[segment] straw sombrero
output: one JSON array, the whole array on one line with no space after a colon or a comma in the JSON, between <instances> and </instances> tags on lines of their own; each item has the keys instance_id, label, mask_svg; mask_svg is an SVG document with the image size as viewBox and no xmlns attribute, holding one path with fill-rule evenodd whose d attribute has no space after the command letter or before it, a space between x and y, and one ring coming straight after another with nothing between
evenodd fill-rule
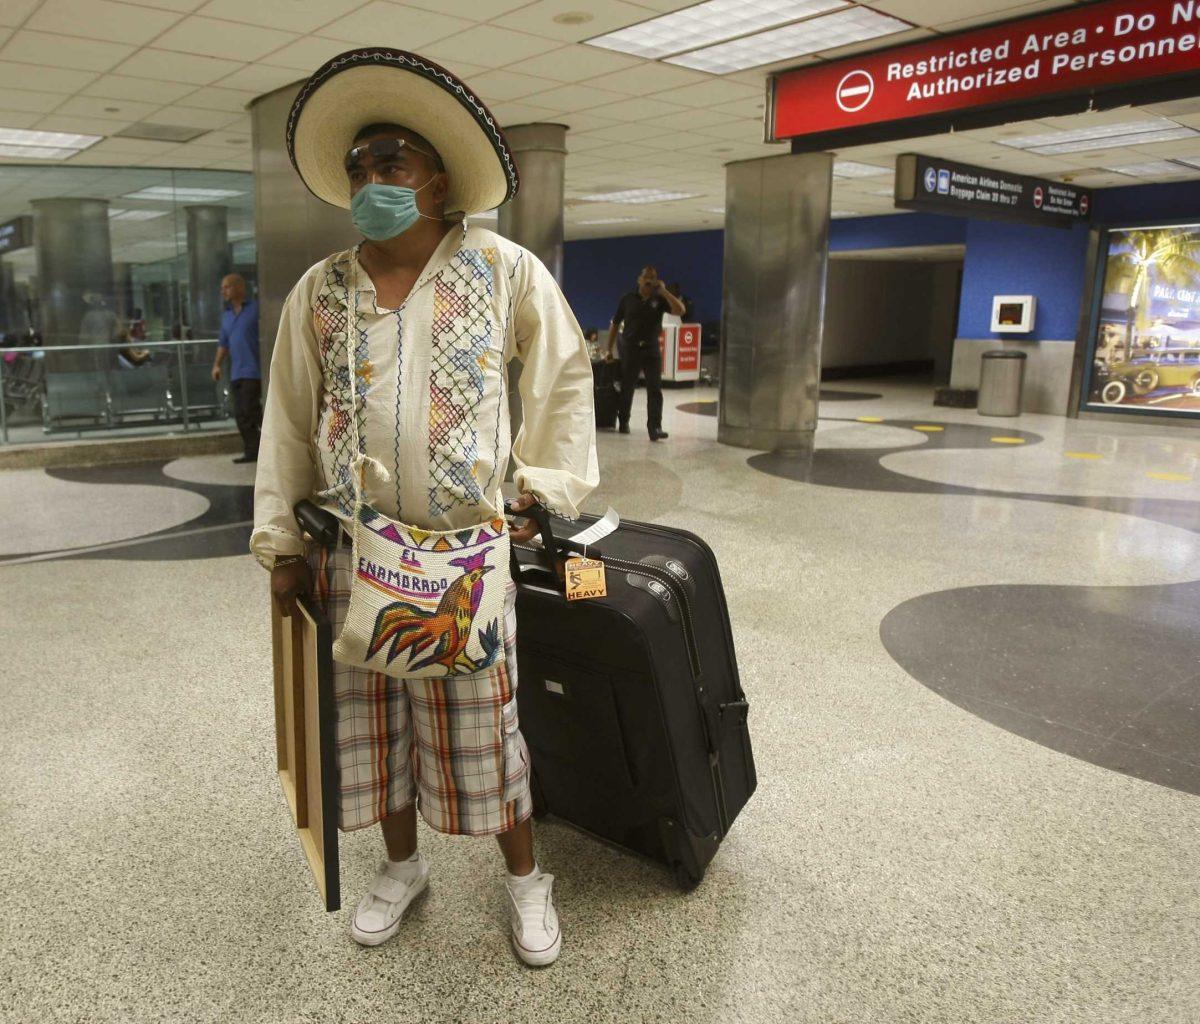
<instances>
[{"instance_id":1,"label":"straw sombrero","mask_svg":"<svg viewBox=\"0 0 1200 1024\"><path fill-rule=\"evenodd\" d=\"M448 171L449 183L446 211L472 214L498 207L516 195L519 183L518 171L504 136L493 115L459 78L440 66L415 54L388 47L352 49L328 61L307 80L294 101L287 123L286 140L290 159L308 189L321 200L344 209L350 207L350 194L343 160L360 128L375 123L394 123L421 134L436 148Z\"/></svg>"}]
</instances>

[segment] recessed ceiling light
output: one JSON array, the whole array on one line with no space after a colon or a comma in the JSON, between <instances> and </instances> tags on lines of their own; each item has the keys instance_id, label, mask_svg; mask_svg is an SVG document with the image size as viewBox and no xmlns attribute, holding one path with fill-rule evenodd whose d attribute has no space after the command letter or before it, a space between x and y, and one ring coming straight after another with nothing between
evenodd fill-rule
<instances>
[{"instance_id":1,"label":"recessed ceiling light","mask_svg":"<svg viewBox=\"0 0 1200 1024\"><path fill-rule=\"evenodd\" d=\"M64 148L11 145L0 143L0 157L6 157L20 159L47 160L63 160L76 155L81 150Z\"/></svg>"},{"instance_id":2,"label":"recessed ceiling light","mask_svg":"<svg viewBox=\"0 0 1200 1024\"><path fill-rule=\"evenodd\" d=\"M643 204L672 201L699 197L700 193L687 193L648 188L641 188L589 194L578 197L584 202L605 202L635 204Z\"/></svg>"},{"instance_id":3,"label":"recessed ceiling light","mask_svg":"<svg viewBox=\"0 0 1200 1024\"><path fill-rule=\"evenodd\" d=\"M103 136L18 129L0 128L0 156L18 158L54 160L68 158L100 141Z\"/></svg>"},{"instance_id":4,"label":"recessed ceiling light","mask_svg":"<svg viewBox=\"0 0 1200 1024\"><path fill-rule=\"evenodd\" d=\"M1105 166L1104 170L1133 177L1144 178L1186 177L1195 176L1200 169L1200 161L1180 160L1160 160L1117 166Z\"/></svg>"},{"instance_id":5,"label":"recessed ceiling light","mask_svg":"<svg viewBox=\"0 0 1200 1024\"><path fill-rule=\"evenodd\" d=\"M870 177L892 173L892 168L873 165L852 161L835 161L833 168L833 176L848 178Z\"/></svg>"},{"instance_id":6,"label":"recessed ceiling light","mask_svg":"<svg viewBox=\"0 0 1200 1024\"><path fill-rule=\"evenodd\" d=\"M866 8L855 7L752 35L670 57L666 62L716 74L724 74L798 57L855 43L906 30L911 27L909 23Z\"/></svg>"},{"instance_id":7,"label":"recessed ceiling light","mask_svg":"<svg viewBox=\"0 0 1200 1024\"><path fill-rule=\"evenodd\" d=\"M122 198L146 201L173 202L190 202L230 198L246 194L240 191L220 189L165 186L152 186L124 196Z\"/></svg>"},{"instance_id":8,"label":"recessed ceiling light","mask_svg":"<svg viewBox=\"0 0 1200 1024\"><path fill-rule=\"evenodd\" d=\"M111 220L138 221L144 221L166 216L170 211L165 210L133 209L109 208L108 215Z\"/></svg>"},{"instance_id":9,"label":"recessed ceiling light","mask_svg":"<svg viewBox=\"0 0 1200 1024\"><path fill-rule=\"evenodd\" d=\"M584 24L591 21L594 17L591 13L580 11L565 12L553 17L553 22L565 25L577 25Z\"/></svg>"},{"instance_id":10,"label":"recessed ceiling light","mask_svg":"<svg viewBox=\"0 0 1200 1024\"><path fill-rule=\"evenodd\" d=\"M657 58L694 49L749 33L846 7L846 0L708 0L702 3L588 40L588 44L647 58Z\"/></svg>"},{"instance_id":11,"label":"recessed ceiling light","mask_svg":"<svg viewBox=\"0 0 1200 1024\"><path fill-rule=\"evenodd\" d=\"M1024 150L1039 155L1052 155L1114 148L1180 139L1200 135L1195 129L1184 127L1164 118L1090 126L1085 128L1023 136L1002 140L999 144Z\"/></svg>"}]
</instances>

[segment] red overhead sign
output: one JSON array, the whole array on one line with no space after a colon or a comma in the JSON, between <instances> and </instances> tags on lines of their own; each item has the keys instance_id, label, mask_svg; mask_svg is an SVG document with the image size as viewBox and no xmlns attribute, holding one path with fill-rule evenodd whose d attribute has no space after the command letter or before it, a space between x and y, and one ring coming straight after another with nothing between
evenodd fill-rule
<instances>
[{"instance_id":1,"label":"red overhead sign","mask_svg":"<svg viewBox=\"0 0 1200 1024\"><path fill-rule=\"evenodd\" d=\"M1046 99L1200 72L1200 0L1109 0L991 26L778 74L773 81L773 97L766 130L771 139L784 139L865 128L872 125L950 114L976 108Z\"/></svg>"}]
</instances>

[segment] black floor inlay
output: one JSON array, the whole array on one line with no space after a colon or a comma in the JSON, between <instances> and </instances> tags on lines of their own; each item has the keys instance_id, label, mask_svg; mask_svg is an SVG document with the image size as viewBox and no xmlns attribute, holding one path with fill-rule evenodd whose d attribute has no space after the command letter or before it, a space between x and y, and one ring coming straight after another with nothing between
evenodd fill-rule
<instances>
[{"instance_id":1,"label":"black floor inlay","mask_svg":"<svg viewBox=\"0 0 1200 1024\"><path fill-rule=\"evenodd\" d=\"M899 605L884 618L879 634L887 651L906 672L944 698L990 722L1057 751L1141 779L1200 795L1200 595L1200 582L1145 587L979 586L926 594Z\"/></svg>"},{"instance_id":2,"label":"black floor inlay","mask_svg":"<svg viewBox=\"0 0 1200 1024\"><path fill-rule=\"evenodd\" d=\"M937 592L911 599L890 612L881 623L881 639L889 654L913 677L948 700L990 722L1057 751L1152 782L1200 795L1200 582L1146 587L987 586ZM920 450L911 447L815 450L811 462L769 453L749 458L751 467L774 475L830 487L917 494L991 497L1060 504L1127 514L1200 533L1200 510L1193 501L1151 498L1039 494L975 488L918 479L888 469L879 461L892 452ZM924 449L954 450L994 448L991 438L999 434L1039 444L1037 434L983 425L944 423L944 431L928 434ZM925 421L888 421L886 425L911 428Z\"/></svg>"}]
</instances>

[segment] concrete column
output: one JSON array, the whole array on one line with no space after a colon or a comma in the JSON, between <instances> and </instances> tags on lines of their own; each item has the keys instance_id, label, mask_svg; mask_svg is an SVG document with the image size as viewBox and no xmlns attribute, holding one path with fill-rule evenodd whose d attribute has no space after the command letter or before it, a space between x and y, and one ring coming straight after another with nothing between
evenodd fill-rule
<instances>
[{"instance_id":1,"label":"concrete column","mask_svg":"<svg viewBox=\"0 0 1200 1024\"><path fill-rule=\"evenodd\" d=\"M107 321L113 317L113 273L107 199L50 198L32 200L35 220L34 233L39 285L40 328L46 347L104 341ZM48 361L47 369L55 371L86 370L105 366L104 360L88 354L65 353Z\"/></svg>"},{"instance_id":2,"label":"concrete column","mask_svg":"<svg viewBox=\"0 0 1200 1024\"><path fill-rule=\"evenodd\" d=\"M521 182L518 196L498 210L498 232L525 247L541 259L561 286L563 265L565 162L567 126L558 124L527 124L505 128L504 132L517 164ZM509 404L512 434L514 439L522 421L519 387L522 365L515 359L509 365Z\"/></svg>"},{"instance_id":3,"label":"concrete column","mask_svg":"<svg viewBox=\"0 0 1200 1024\"><path fill-rule=\"evenodd\" d=\"M186 206L188 276L189 284L189 325L195 339L209 339L218 337L223 306L220 291L221 280L231 269L227 223L228 213L227 207L215 205Z\"/></svg>"},{"instance_id":4,"label":"concrete column","mask_svg":"<svg viewBox=\"0 0 1200 1024\"><path fill-rule=\"evenodd\" d=\"M123 327L129 321L133 305L132 265L127 262L115 262L113 266L114 294L114 310Z\"/></svg>"},{"instance_id":5,"label":"concrete column","mask_svg":"<svg viewBox=\"0 0 1200 1024\"><path fill-rule=\"evenodd\" d=\"M734 446L811 455L817 420L833 157L827 154L790 154L728 164L724 250L723 319L718 440Z\"/></svg>"},{"instance_id":6,"label":"concrete column","mask_svg":"<svg viewBox=\"0 0 1200 1024\"><path fill-rule=\"evenodd\" d=\"M0 330L7 336L6 343L10 345L23 344L23 341L16 341L12 338L20 329L19 324L23 318L19 314L13 268L10 262L0 260Z\"/></svg>"}]
</instances>

